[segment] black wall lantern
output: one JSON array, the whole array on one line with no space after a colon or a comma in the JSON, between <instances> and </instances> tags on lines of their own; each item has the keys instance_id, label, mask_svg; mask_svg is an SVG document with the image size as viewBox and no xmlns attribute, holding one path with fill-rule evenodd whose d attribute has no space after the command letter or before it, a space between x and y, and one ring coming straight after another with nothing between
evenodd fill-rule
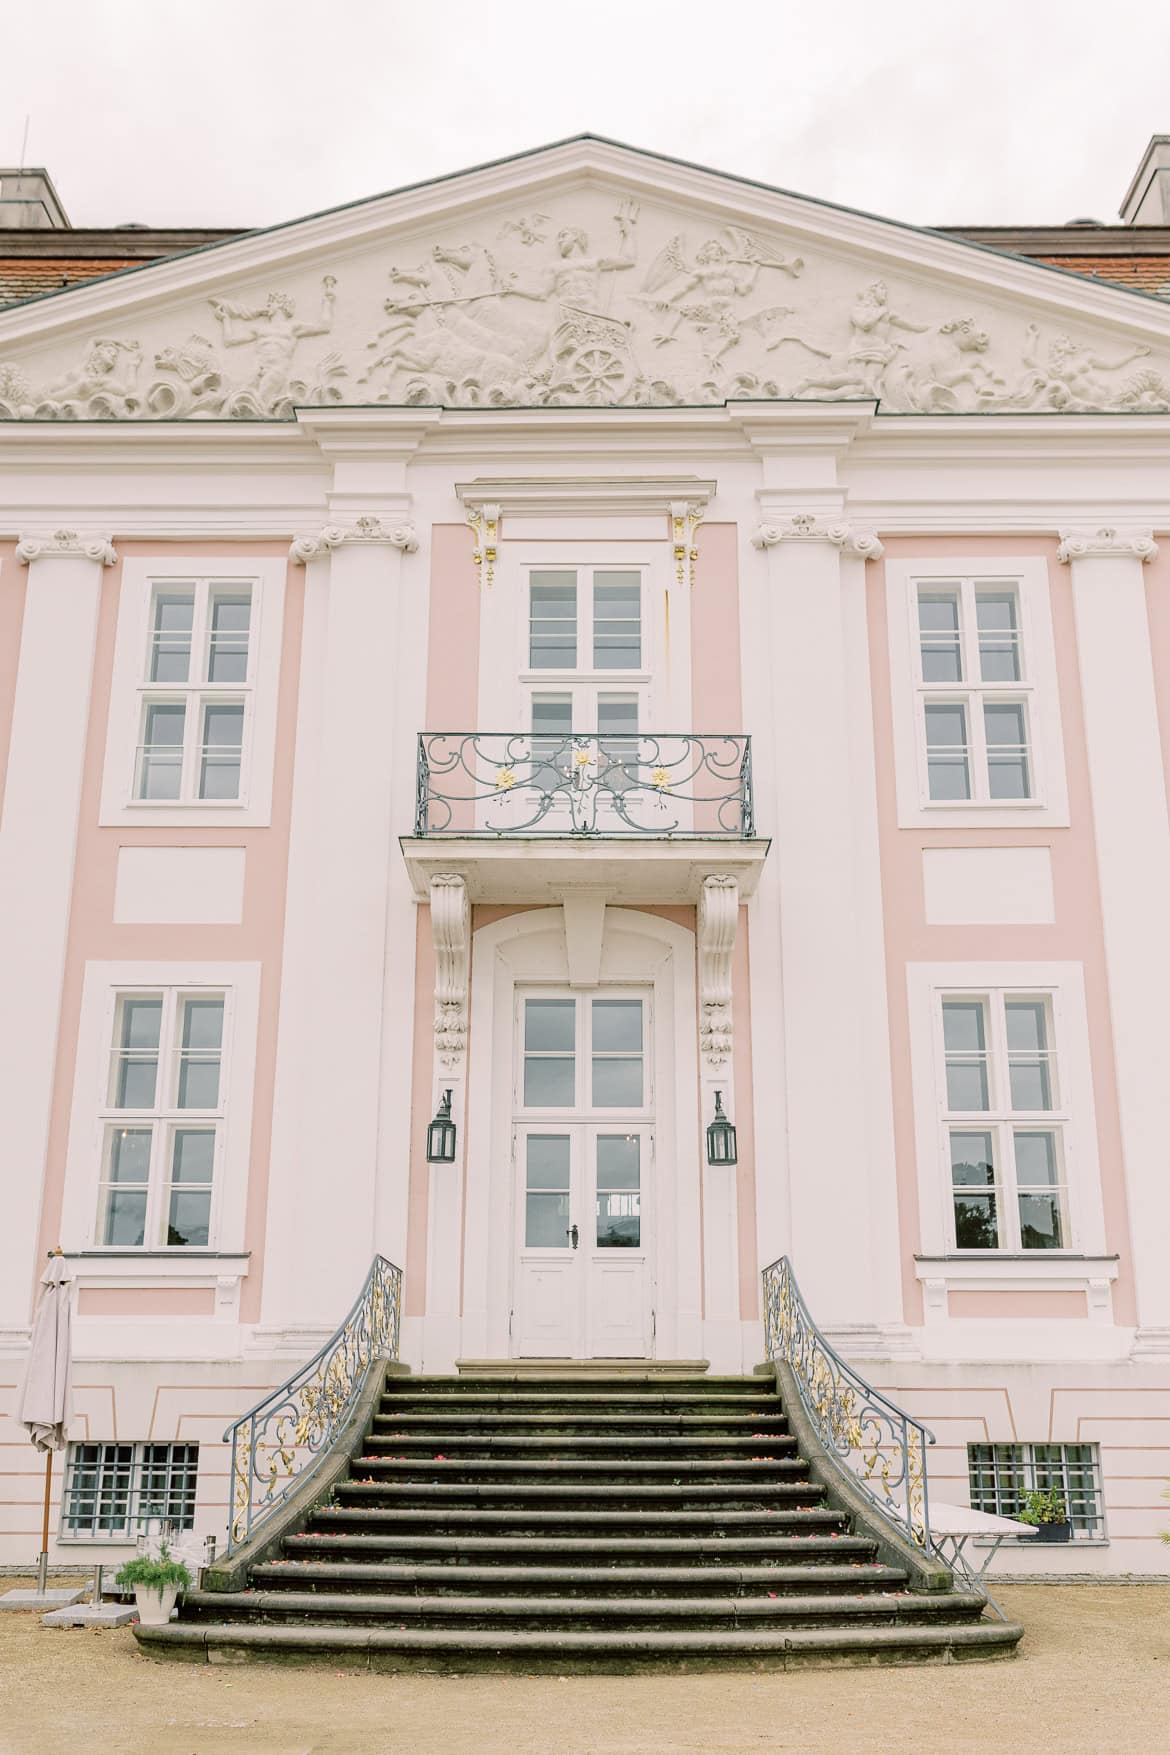
<instances>
[{"instance_id":1,"label":"black wall lantern","mask_svg":"<svg viewBox=\"0 0 1170 1755\"><path fill-rule=\"evenodd\" d=\"M721 1091L715 1091L715 1114L707 1129L707 1144L708 1162L712 1165L734 1165L737 1161L737 1150L736 1129L726 1116L723 1109Z\"/></svg>"},{"instance_id":2,"label":"black wall lantern","mask_svg":"<svg viewBox=\"0 0 1170 1755\"><path fill-rule=\"evenodd\" d=\"M427 1133L427 1162L432 1163L449 1163L455 1161L456 1139L456 1126L451 1115L451 1103L452 1093L449 1089L443 1092L437 1113L429 1125Z\"/></svg>"}]
</instances>

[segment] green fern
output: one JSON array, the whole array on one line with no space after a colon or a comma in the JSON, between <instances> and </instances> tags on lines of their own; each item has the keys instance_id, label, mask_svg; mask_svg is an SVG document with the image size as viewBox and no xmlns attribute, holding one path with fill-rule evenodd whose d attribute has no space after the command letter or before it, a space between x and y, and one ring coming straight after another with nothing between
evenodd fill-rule
<instances>
[{"instance_id":1,"label":"green fern","mask_svg":"<svg viewBox=\"0 0 1170 1755\"><path fill-rule=\"evenodd\" d=\"M175 1586L184 1591L189 1590L192 1583L190 1571L183 1562L173 1559L166 1542L161 1542L157 1557L139 1556L121 1566L115 1578L115 1584L120 1589L129 1589L137 1585L159 1590Z\"/></svg>"}]
</instances>

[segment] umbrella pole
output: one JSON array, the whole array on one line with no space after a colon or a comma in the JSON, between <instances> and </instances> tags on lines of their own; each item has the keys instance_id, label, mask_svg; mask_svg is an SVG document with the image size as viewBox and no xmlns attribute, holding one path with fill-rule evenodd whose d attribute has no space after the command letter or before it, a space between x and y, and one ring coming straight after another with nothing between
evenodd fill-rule
<instances>
[{"instance_id":1,"label":"umbrella pole","mask_svg":"<svg viewBox=\"0 0 1170 1755\"><path fill-rule=\"evenodd\" d=\"M45 1595L47 1583L48 1549L52 1466L52 1452L50 1448L46 1453L45 1483L43 1509L42 1546L38 1561L38 1576L37 1589L39 1594Z\"/></svg>"}]
</instances>

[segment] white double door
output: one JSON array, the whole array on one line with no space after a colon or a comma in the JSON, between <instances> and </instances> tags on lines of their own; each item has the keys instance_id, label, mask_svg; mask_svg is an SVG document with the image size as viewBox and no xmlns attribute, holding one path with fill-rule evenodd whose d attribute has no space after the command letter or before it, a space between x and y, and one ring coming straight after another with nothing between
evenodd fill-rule
<instances>
[{"instance_id":1,"label":"white double door","mask_svg":"<svg viewBox=\"0 0 1170 1755\"><path fill-rule=\"evenodd\" d=\"M519 1357L649 1357L653 1347L652 1203L653 1171L653 1082L649 993L608 987L587 993L544 989L517 995L513 1151L515 1201L512 1354Z\"/></svg>"}]
</instances>

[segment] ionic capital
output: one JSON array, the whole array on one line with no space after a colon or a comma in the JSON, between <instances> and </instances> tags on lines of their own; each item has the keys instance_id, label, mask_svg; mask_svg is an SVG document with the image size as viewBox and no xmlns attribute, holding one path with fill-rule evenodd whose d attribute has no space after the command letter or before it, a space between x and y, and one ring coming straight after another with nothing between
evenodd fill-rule
<instances>
[{"instance_id":1,"label":"ionic capital","mask_svg":"<svg viewBox=\"0 0 1170 1755\"><path fill-rule=\"evenodd\" d=\"M29 536L20 538L16 550L16 559L26 565L35 560L54 557L87 559L108 566L116 563L117 555L110 537L102 535L83 534L67 529L58 529L49 536Z\"/></svg>"},{"instance_id":2,"label":"ionic capital","mask_svg":"<svg viewBox=\"0 0 1170 1755\"><path fill-rule=\"evenodd\" d=\"M1064 563L1086 558L1129 556L1147 564L1158 556L1158 547L1150 530L1123 530L1107 526L1094 529L1062 531L1058 559Z\"/></svg>"},{"instance_id":3,"label":"ionic capital","mask_svg":"<svg viewBox=\"0 0 1170 1755\"><path fill-rule=\"evenodd\" d=\"M844 554L867 559L879 559L884 548L876 534L857 530L845 520L820 517L813 513L796 513L778 522L764 522L758 526L751 539L756 548L765 550L786 541L809 542L827 542Z\"/></svg>"},{"instance_id":4,"label":"ionic capital","mask_svg":"<svg viewBox=\"0 0 1170 1755\"><path fill-rule=\"evenodd\" d=\"M384 520L376 516L361 516L348 525L334 524L325 526L318 534L298 536L291 545L290 554L293 561L304 564L345 544L386 544L407 553L416 552L419 546L415 525L407 520Z\"/></svg>"}]
</instances>

